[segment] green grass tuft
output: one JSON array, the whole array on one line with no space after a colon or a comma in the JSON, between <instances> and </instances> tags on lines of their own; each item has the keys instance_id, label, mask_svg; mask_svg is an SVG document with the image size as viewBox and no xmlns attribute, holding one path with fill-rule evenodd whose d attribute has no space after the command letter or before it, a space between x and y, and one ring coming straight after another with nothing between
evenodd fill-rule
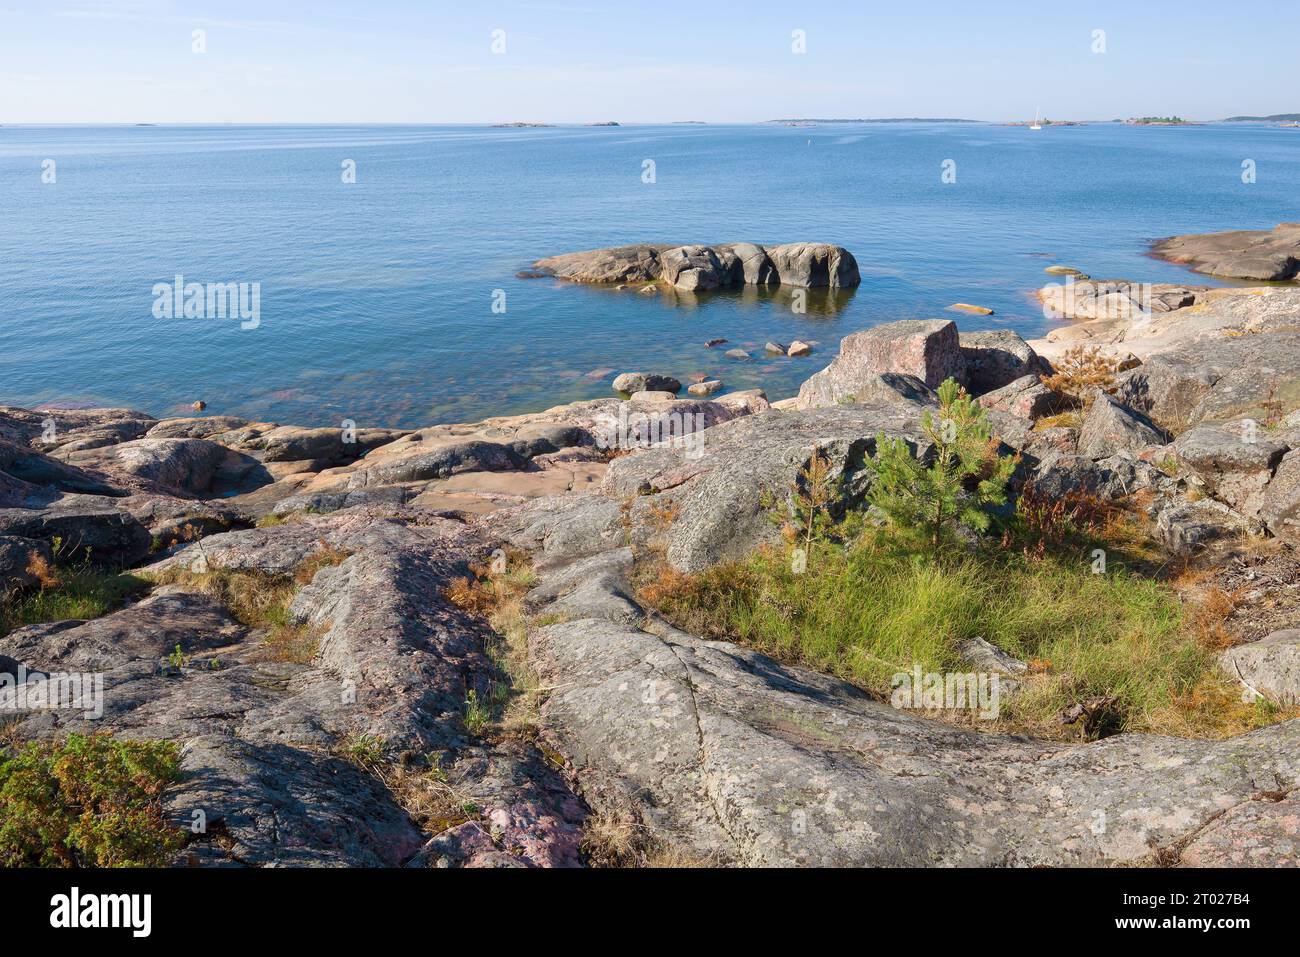
<instances>
[{"instance_id":1,"label":"green grass tuft","mask_svg":"<svg viewBox=\"0 0 1300 957\"><path fill-rule=\"evenodd\" d=\"M1094 574L1086 555L1031 557L1015 552L946 555L943 559L896 552L865 540L851 547L825 549L817 563L796 574L788 556L770 548L742 562L716 567L655 593L654 604L685 630L741 642L773 656L836 675L887 700L893 676L919 664L923 672L969 672L957 649L964 640L981 637L1034 667L1023 693L1003 700L1004 726L1059 738L1074 735L1057 720L1062 709L1090 698L1115 696L1115 730L1150 730L1209 734L1240 730L1261 723L1231 706L1233 691L1217 679L1214 650L1188 620L1176 591L1114 563L1105 574ZM1201 713L1186 714L1193 701Z\"/></svg>"}]
</instances>

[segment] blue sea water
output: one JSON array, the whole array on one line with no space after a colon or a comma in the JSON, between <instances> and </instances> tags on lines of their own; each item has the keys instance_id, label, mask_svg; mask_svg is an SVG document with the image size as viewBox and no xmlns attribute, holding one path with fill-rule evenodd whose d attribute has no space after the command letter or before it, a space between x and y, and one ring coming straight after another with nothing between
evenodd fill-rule
<instances>
[{"instance_id":1,"label":"blue sea water","mask_svg":"<svg viewBox=\"0 0 1300 957\"><path fill-rule=\"evenodd\" d=\"M798 127L700 125L502 129L475 127L0 127L0 403L126 405L159 415L175 414L202 398L210 411L293 423L413 426L539 409L563 402L608 395L614 373L631 370L718 376L732 389L762 387L779 399L831 359L844 334L899 318L950 317L966 328L1006 327L1031 339L1051 327L1032 298L1051 263L1069 264L1099 277L1208 282L1147 255L1150 240L1175 233L1271 226L1300 217L1300 131L1262 126L1133 127L1108 123L1042 130L961 123ZM854 252L864 281L854 294L812 297L807 315L794 314L783 293L726 292L692 298L654 297L517 276L533 259L560 252L633 242L736 242L832 241ZM260 282L260 325L245 330L237 320L155 318L153 287L179 274L189 282ZM761 348L768 339L815 341L811 359L766 359ZM740 363L703 344L714 337L752 350L757 361ZM984 318L943 311L957 301L995 309ZM342 182L343 161L356 161L356 183ZM1244 160L1256 163L1257 182L1242 183ZM944 161L956 163L956 183L941 182ZM55 160L56 182L41 181L46 159ZM646 159L655 161L655 183L642 182Z\"/></svg>"}]
</instances>

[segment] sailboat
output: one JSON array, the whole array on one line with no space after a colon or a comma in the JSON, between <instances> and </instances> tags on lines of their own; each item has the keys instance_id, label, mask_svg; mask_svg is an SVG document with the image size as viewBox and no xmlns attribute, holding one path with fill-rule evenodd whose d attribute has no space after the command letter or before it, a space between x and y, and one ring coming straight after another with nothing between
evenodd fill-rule
<instances>
[{"instance_id":1,"label":"sailboat","mask_svg":"<svg viewBox=\"0 0 1300 957\"><path fill-rule=\"evenodd\" d=\"M1040 112L1037 108L1034 123L1028 128L1032 131L1042 131L1042 126L1040 120Z\"/></svg>"}]
</instances>

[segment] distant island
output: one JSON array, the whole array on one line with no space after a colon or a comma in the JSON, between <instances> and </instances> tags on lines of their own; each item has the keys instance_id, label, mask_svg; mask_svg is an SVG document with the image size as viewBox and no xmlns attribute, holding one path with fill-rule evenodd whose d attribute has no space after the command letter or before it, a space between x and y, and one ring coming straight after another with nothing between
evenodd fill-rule
<instances>
[{"instance_id":1,"label":"distant island","mask_svg":"<svg viewBox=\"0 0 1300 957\"><path fill-rule=\"evenodd\" d=\"M1287 113L1265 116L1236 116L1227 118L1224 122L1286 122L1291 123L1300 122L1300 113Z\"/></svg>"},{"instance_id":2,"label":"distant island","mask_svg":"<svg viewBox=\"0 0 1300 957\"><path fill-rule=\"evenodd\" d=\"M594 127L616 127L620 126L620 123L613 121L604 121L602 122L597 122L586 124L586 125Z\"/></svg>"},{"instance_id":3,"label":"distant island","mask_svg":"<svg viewBox=\"0 0 1300 957\"><path fill-rule=\"evenodd\" d=\"M502 123L492 124L492 128L553 128L554 124L524 122L512 122L510 123Z\"/></svg>"},{"instance_id":4,"label":"distant island","mask_svg":"<svg viewBox=\"0 0 1300 957\"><path fill-rule=\"evenodd\" d=\"M986 122L981 120L946 118L904 117L906 118L878 118L872 119L860 118L856 119L838 118L791 118L771 120L766 122L778 124L877 124L900 123L969 123L974 124Z\"/></svg>"},{"instance_id":5,"label":"distant island","mask_svg":"<svg viewBox=\"0 0 1300 957\"><path fill-rule=\"evenodd\" d=\"M1167 117L1151 117L1131 118L1125 121L1128 125L1151 125L1170 126L1193 125L1204 125L1198 122L1185 119L1175 115Z\"/></svg>"}]
</instances>

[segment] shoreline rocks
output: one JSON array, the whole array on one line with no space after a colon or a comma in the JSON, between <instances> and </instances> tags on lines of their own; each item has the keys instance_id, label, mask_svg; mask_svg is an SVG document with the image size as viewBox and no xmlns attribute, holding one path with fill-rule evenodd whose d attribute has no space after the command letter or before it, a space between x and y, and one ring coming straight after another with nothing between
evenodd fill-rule
<instances>
[{"instance_id":1,"label":"shoreline rocks","mask_svg":"<svg viewBox=\"0 0 1300 957\"><path fill-rule=\"evenodd\" d=\"M201 806L222 838L190 840L183 864L550 867L582 864L584 823L593 812L630 824L691 859L725 864L822 866L1276 864L1295 859L1294 798L1260 799L1300 787L1300 720L1215 742L1125 733L1080 746L974 732L894 709L833 678L670 627L637 602L633 556L646 549L686 574L745 556L781 536L769 514L792 501L800 472L817 455L829 463L832 515L862 504L873 477L867 461L880 434L903 439L922 458L930 448L919 422L950 375L988 407L996 438L1022 456L1017 478L1053 498L1085 490L1103 500L1136 499L1168 547L1188 552L1249 529L1300 539L1300 291L1173 294L1168 311L1105 320L1107 348L1138 359L1069 426L1042 418L1081 404L1042 385L1057 343L1027 343L1008 331L962 333L948 320L904 321L852 334L793 401L774 409L757 389L723 396L719 378L692 384L636 372L630 400L607 397L522 415L407 430L304 429L216 416L160 420L125 409L56 414L0 407L0 591L32 589L60 543L90 546L94 562L161 573L170 582L97 619L22 626L0 637L0 668L84 668L104 672L106 713L92 730L182 742L185 780L167 796L167 812L180 823ZM530 661L546 690L534 736L474 736L465 709L503 682L487 622L450 601L447 588L509 546L528 552L538 578L523 600L543 620L527 634ZM265 631L245 624L179 572L202 570L296 580L284 614L313 641L298 661L268 655ZM621 255L625 268L661 270L665 252L674 281L703 288L722 275L760 283L817 258L738 244ZM348 747L370 739L420 773L435 769L459 804L452 817L416 818ZM1294 631L1229 650L1222 660L1263 695L1289 701L1300 667ZM79 712L32 711L13 722L17 739L47 739L89 726ZM966 651L969 667L1018 673L1026 667L975 641ZM685 443L667 426L688 421L699 430ZM163 661L179 645L183 664Z\"/></svg>"}]
</instances>

